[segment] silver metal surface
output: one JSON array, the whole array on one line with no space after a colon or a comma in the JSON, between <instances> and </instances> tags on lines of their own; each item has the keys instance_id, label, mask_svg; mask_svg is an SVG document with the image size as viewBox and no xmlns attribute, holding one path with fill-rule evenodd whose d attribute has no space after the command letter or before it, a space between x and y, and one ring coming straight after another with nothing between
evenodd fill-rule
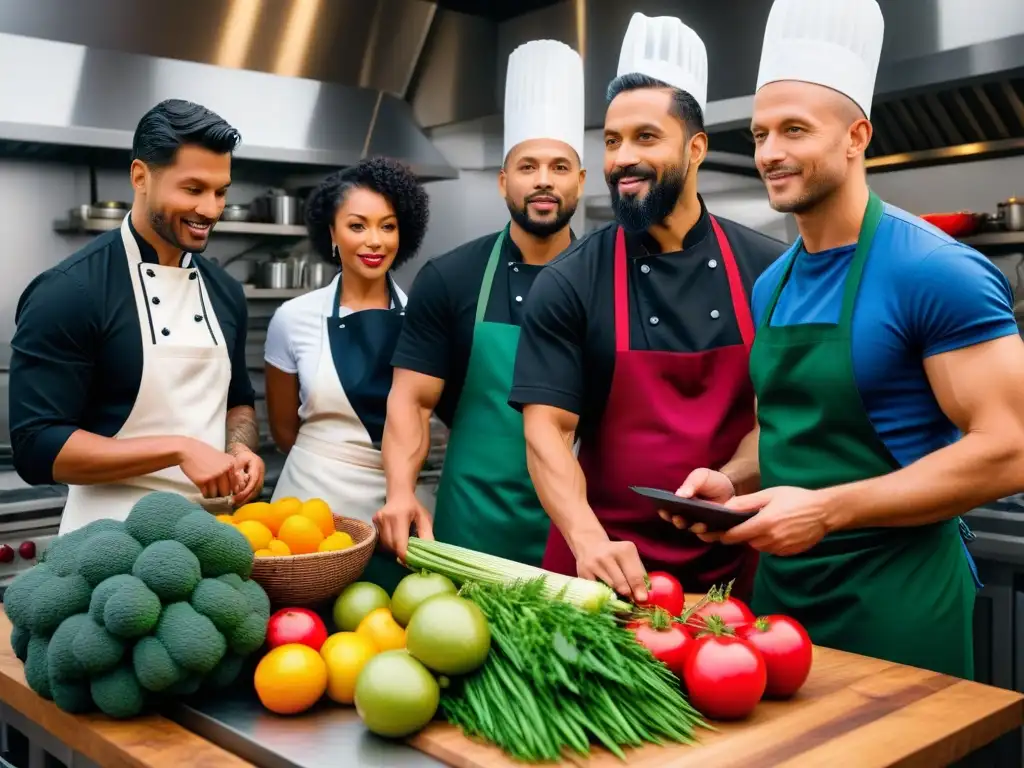
<instances>
[{"instance_id":1,"label":"silver metal surface","mask_svg":"<svg viewBox=\"0 0 1024 768\"><path fill-rule=\"evenodd\" d=\"M291 225L280 225L271 223L257 222L226 221L222 220L215 225L214 231L218 234L254 235L261 236L293 237L304 238L308 234L305 226ZM120 227L121 219L82 219L75 218L68 220L61 220L54 223L55 231L66 234L91 234L104 232Z\"/></svg>"},{"instance_id":2,"label":"silver metal surface","mask_svg":"<svg viewBox=\"0 0 1024 768\"><path fill-rule=\"evenodd\" d=\"M999 203L998 208L1001 226L1005 229L1011 232L1024 233L1024 199L1016 198L1011 198L1006 201Z\"/></svg>"},{"instance_id":3,"label":"silver metal surface","mask_svg":"<svg viewBox=\"0 0 1024 768\"><path fill-rule=\"evenodd\" d=\"M263 262L259 265L258 271L261 287L269 289L284 289L296 287L291 284L291 273L290 266L285 260L270 259Z\"/></svg>"},{"instance_id":4,"label":"silver metal surface","mask_svg":"<svg viewBox=\"0 0 1024 768\"><path fill-rule=\"evenodd\" d=\"M313 261L306 265L303 281L303 287L309 289L317 289L325 286L329 284L337 273L337 266L321 261Z\"/></svg>"}]
</instances>

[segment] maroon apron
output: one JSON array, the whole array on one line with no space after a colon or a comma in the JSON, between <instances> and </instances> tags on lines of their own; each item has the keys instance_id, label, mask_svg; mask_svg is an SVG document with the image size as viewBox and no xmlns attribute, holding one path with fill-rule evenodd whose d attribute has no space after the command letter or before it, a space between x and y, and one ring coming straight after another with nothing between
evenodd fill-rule
<instances>
[{"instance_id":1,"label":"maroon apron","mask_svg":"<svg viewBox=\"0 0 1024 768\"><path fill-rule=\"evenodd\" d=\"M757 560L756 552L745 545L731 546L709 544L661 519L649 501L630 490L630 486L645 486L674 491L694 468L719 468L730 460L739 444L755 425L754 394L748 371L748 358L755 331L747 298L731 246L716 219L710 218L729 282L732 303L743 343L696 353L630 350L626 241L621 227L616 234L614 258L614 301L616 352L612 385L597 434L581 441L579 460L586 479L588 502L611 539L634 541L647 571L664 570L679 578L687 592L703 592L711 586L735 579L733 593L742 598L749 595ZM542 567L557 573L577 575L575 558L559 530L552 525Z\"/></svg>"}]
</instances>

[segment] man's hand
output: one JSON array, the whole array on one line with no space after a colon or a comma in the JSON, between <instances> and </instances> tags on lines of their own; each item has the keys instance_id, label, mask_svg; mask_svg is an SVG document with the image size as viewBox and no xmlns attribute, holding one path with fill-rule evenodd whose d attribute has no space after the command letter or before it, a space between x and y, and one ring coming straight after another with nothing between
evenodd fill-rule
<instances>
[{"instance_id":1,"label":"man's hand","mask_svg":"<svg viewBox=\"0 0 1024 768\"><path fill-rule=\"evenodd\" d=\"M628 541L611 541L602 531L602 535L592 535L573 542L573 549L576 560L579 578L602 581L623 597L632 598L636 603L646 601L647 593L645 581L646 570L640 558L635 543Z\"/></svg>"},{"instance_id":2,"label":"man's hand","mask_svg":"<svg viewBox=\"0 0 1024 768\"><path fill-rule=\"evenodd\" d=\"M255 499L261 491L264 483L265 475L265 464L261 457L244 445L236 444L229 447L229 453L234 457L237 480L234 493L234 507L239 507Z\"/></svg>"},{"instance_id":3,"label":"man's hand","mask_svg":"<svg viewBox=\"0 0 1024 768\"><path fill-rule=\"evenodd\" d=\"M404 563L411 530L414 524L419 538L429 540L433 539L431 516L415 495L392 498L374 515L373 520L379 532L381 543L396 554Z\"/></svg>"},{"instance_id":4,"label":"man's hand","mask_svg":"<svg viewBox=\"0 0 1024 768\"><path fill-rule=\"evenodd\" d=\"M725 544L747 543L756 550L775 555L785 556L799 554L808 550L820 542L829 531L826 513L825 495L819 491L813 491L792 487L781 486L760 491L756 493L733 498L725 505L736 511L758 511L753 517L721 535L721 541Z\"/></svg>"},{"instance_id":5,"label":"man's hand","mask_svg":"<svg viewBox=\"0 0 1024 768\"><path fill-rule=\"evenodd\" d=\"M227 453L220 451L201 441L190 438L183 438L178 453L180 458L178 465L182 471L196 486L204 498L216 498L229 496L239 488L235 458Z\"/></svg>"},{"instance_id":6,"label":"man's hand","mask_svg":"<svg viewBox=\"0 0 1024 768\"><path fill-rule=\"evenodd\" d=\"M724 504L735 497L735 489L729 477L720 472L705 468L699 468L692 471L676 492L676 496L705 500L713 503ZM705 542L714 542L720 540L720 534L708 532L705 523L695 523L691 525L681 516L672 514L665 510L659 510L661 518L671 523L681 530L688 528Z\"/></svg>"}]
</instances>

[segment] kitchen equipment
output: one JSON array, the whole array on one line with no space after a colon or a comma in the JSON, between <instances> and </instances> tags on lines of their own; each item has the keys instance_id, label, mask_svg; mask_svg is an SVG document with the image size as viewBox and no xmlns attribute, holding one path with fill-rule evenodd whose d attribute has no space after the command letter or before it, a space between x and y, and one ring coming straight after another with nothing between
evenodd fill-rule
<instances>
[{"instance_id":1,"label":"kitchen equipment","mask_svg":"<svg viewBox=\"0 0 1024 768\"><path fill-rule=\"evenodd\" d=\"M123 218L127 213L130 207L128 203L116 201L104 201L91 204L89 218L103 218L116 219Z\"/></svg>"},{"instance_id":2,"label":"kitchen equipment","mask_svg":"<svg viewBox=\"0 0 1024 768\"><path fill-rule=\"evenodd\" d=\"M654 501L657 509L664 509L689 521L704 523L709 531L724 531L736 526L753 516L755 512L733 510L721 505L701 500L680 497L671 492L655 488L630 486L631 490Z\"/></svg>"},{"instance_id":3,"label":"kitchen equipment","mask_svg":"<svg viewBox=\"0 0 1024 768\"><path fill-rule=\"evenodd\" d=\"M283 190L273 189L253 200L251 206L254 219L284 225L298 225L302 223L302 218L299 198L289 194Z\"/></svg>"},{"instance_id":4,"label":"kitchen equipment","mask_svg":"<svg viewBox=\"0 0 1024 768\"><path fill-rule=\"evenodd\" d=\"M259 275L261 287L271 289L286 289L292 287L290 279L291 277L291 266L286 259L276 258L272 258L261 263L259 267Z\"/></svg>"},{"instance_id":5,"label":"kitchen equipment","mask_svg":"<svg viewBox=\"0 0 1024 768\"><path fill-rule=\"evenodd\" d=\"M950 236L955 238L967 236L976 232L982 225L985 216L967 212L958 212L954 213L937 213L925 214L920 217L930 223Z\"/></svg>"},{"instance_id":6,"label":"kitchen equipment","mask_svg":"<svg viewBox=\"0 0 1024 768\"><path fill-rule=\"evenodd\" d=\"M304 278L302 284L304 288L313 289L317 289L327 286L333 279L337 272L337 266L321 261L317 261L306 264Z\"/></svg>"},{"instance_id":7,"label":"kitchen equipment","mask_svg":"<svg viewBox=\"0 0 1024 768\"><path fill-rule=\"evenodd\" d=\"M1003 228L1009 231L1024 231L1024 199L1012 197L998 204L998 212Z\"/></svg>"},{"instance_id":8,"label":"kitchen equipment","mask_svg":"<svg viewBox=\"0 0 1024 768\"><path fill-rule=\"evenodd\" d=\"M236 222L243 222L248 220L250 211L250 207L247 205L235 204L225 205L225 207L220 218L221 221Z\"/></svg>"}]
</instances>

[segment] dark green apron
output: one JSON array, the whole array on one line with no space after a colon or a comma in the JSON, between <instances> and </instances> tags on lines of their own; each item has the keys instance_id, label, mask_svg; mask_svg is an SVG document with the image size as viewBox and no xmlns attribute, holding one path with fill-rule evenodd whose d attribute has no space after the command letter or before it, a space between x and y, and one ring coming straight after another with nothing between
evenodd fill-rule
<instances>
[{"instance_id":1,"label":"dark green apron","mask_svg":"<svg viewBox=\"0 0 1024 768\"><path fill-rule=\"evenodd\" d=\"M538 499L528 472L522 415L508 404L520 331L516 325L484 321L494 277L508 230L507 226L498 237L491 251L478 297L473 339L466 377L453 421L438 490L433 529L437 540L537 566L541 563L551 522Z\"/></svg>"},{"instance_id":2,"label":"dark green apron","mask_svg":"<svg viewBox=\"0 0 1024 768\"><path fill-rule=\"evenodd\" d=\"M785 557L761 554L751 607L757 614L784 613L803 623L815 644L967 678L973 678L972 616L976 590L958 519L923 526L863 529L835 532L804 554ZM749 367L757 396L760 431L759 456L763 487L788 486L817 489L878 477L900 467L878 436L863 407L854 377L851 338L852 317L859 285L883 211L883 202L872 192L848 275L838 324L808 324L773 328L769 322L803 243L796 243L755 336Z\"/></svg>"}]
</instances>

